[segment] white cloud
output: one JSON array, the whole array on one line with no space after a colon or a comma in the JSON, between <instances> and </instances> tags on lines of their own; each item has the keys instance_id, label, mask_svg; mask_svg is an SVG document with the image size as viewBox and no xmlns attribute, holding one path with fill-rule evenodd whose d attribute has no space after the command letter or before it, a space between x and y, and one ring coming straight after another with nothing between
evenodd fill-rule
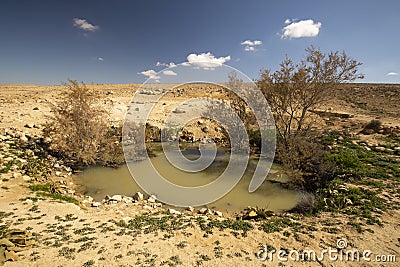
<instances>
[{"instance_id":1,"label":"white cloud","mask_svg":"<svg viewBox=\"0 0 400 267\"><path fill-rule=\"evenodd\" d=\"M174 62L166 63L162 63L159 61L157 61L156 66L163 66L171 68L176 67L176 64Z\"/></svg>"},{"instance_id":2,"label":"white cloud","mask_svg":"<svg viewBox=\"0 0 400 267\"><path fill-rule=\"evenodd\" d=\"M102 57L97 57L97 59L96 57L97 61L104 61L104 58Z\"/></svg>"},{"instance_id":3,"label":"white cloud","mask_svg":"<svg viewBox=\"0 0 400 267\"><path fill-rule=\"evenodd\" d=\"M256 46L259 46L263 44L262 41L258 40L244 40L246 41L240 42L242 43L240 44L245 46L244 49L246 51L256 51Z\"/></svg>"},{"instance_id":4,"label":"white cloud","mask_svg":"<svg viewBox=\"0 0 400 267\"><path fill-rule=\"evenodd\" d=\"M231 57L229 56L216 58L212 53L208 52L209 53L194 54L194 53L187 56L187 60L188 60L187 64L183 63L185 67L186 66L191 65L205 69L211 69L222 66L222 64L223 64L231 59Z\"/></svg>"},{"instance_id":5,"label":"white cloud","mask_svg":"<svg viewBox=\"0 0 400 267\"><path fill-rule=\"evenodd\" d=\"M394 72L390 72L385 75L390 76L396 76L400 75L399 73Z\"/></svg>"},{"instance_id":6,"label":"white cloud","mask_svg":"<svg viewBox=\"0 0 400 267\"><path fill-rule=\"evenodd\" d=\"M74 26L79 28L85 31L89 31L93 32L99 29L100 27L96 25L90 24L92 23L87 22L87 20L78 18L74 18L72 21Z\"/></svg>"},{"instance_id":7,"label":"white cloud","mask_svg":"<svg viewBox=\"0 0 400 267\"><path fill-rule=\"evenodd\" d=\"M292 22L286 26L282 29L283 33L281 36L282 39L291 38L312 37L318 36L320 28L322 24L319 22L314 23L314 21L310 19L308 20L304 20L296 22ZM288 20L284 21L287 22Z\"/></svg>"},{"instance_id":8,"label":"white cloud","mask_svg":"<svg viewBox=\"0 0 400 267\"><path fill-rule=\"evenodd\" d=\"M175 76L178 74L171 70L165 70L164 72L163 70L163 74L169 76Z\"/></svg>"},{"instance_id":9,"label":"white cloud","mask_svg":"<svg viewBox=\"0 0 400 267\"><path fill-rule=\"evenodd\" d=\"M255 51L256 50L254 46L247 46L243 49L246 51Z\"/></svg>"},{"instance_id":10,"label":"white cloud","mask_svg":"<svg viewBox=\"0 0 400 267\"><path fill-rule=\"evenodd\" d=\"M160 76L157 75L157 72L151 69L150 70L139 72L137 73L145 76L146 76L150 79L156 80L156 82L159 82Z\"/></svg>"},{"instance_id":11,"label":"white cloud","mask_svg":"<svg viewBox=\"0 0 400 267\"><path fill-rule=\"evenodd\" d=\"M289 24L293 21L291 19L287 19L284 21L285 24Z\"/></svg>"}]
</instances>

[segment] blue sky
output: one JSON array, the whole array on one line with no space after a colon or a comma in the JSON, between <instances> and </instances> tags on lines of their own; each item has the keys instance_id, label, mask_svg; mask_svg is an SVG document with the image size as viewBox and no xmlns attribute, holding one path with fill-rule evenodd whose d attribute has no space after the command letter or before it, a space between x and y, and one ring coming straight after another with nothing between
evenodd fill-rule
<instances>
[{"instance_id":1,"label":"blue sky","mask_svg":"<svg viewBox=\"0 0 400 267\"><path fill-rule=\"evenodd\" d=\"M258 78L260 69L265 68L275 69L286 55L297 61L305 56L304 49L312 44L324 51L343 50L352 57L363 63L360 69L366 76L363 82L400 83L400 1L240 1L205 0L201 1L182 0L112 1L97 0L93 1L37 1L1 0L0 5L0 83L28 83L49 85L60 84L69 78L88 83L141 83L149 77L156 79L155 72L162 70L165 64L204 60L219 64L227 64L240 70L253 79Z\"/></svg>"}]
</instances>

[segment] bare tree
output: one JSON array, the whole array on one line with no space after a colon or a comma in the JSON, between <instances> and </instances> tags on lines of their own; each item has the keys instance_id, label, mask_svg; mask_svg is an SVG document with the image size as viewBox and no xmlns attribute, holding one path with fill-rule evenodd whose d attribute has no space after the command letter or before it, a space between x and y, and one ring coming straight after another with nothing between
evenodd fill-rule
<instances>
[{"instance_id":1,"label":"bare tree","mask_svg":"<svg viewBox=\"0 0 400 267\"><path fill-rule=\"evenodd\" d=\"M273 73L269 70L265 70L261 72L261 76L257 83L258 87L263 91L274 115L278 134L282 142L288 143L288 139L308 132L312 125L312 121L310 117L310 111L318 107L329 98L337 87L342 83L350 82L364 77L358 71L358 67L362 64L357 61L348 57L346 53L332 52L326 54L312 46L306 49L307 54L306 59L296 64L288 57L280 64L280 68Z\"/></svg>"}]
</instances>

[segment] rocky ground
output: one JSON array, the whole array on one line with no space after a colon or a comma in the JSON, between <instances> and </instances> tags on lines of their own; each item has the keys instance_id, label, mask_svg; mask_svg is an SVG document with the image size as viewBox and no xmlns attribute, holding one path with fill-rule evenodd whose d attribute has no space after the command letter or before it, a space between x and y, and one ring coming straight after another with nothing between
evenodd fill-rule
<instances>
[{"instance_id":1,"label":"rocky ground","mask_svg":"<svg viewBox=\"0 0 400 267\"><path fill-rule=\"evenodd\" d=\"M322 212L313 217L287 213L277 214L264 214L250 209L247 214L251 220L237 220L234 216L207 209L179 210L164 207L154 197L137 194L130 196L113 195L100 202L94 202L92 198L75 192L73 172L60 161L45 154L41 148L41 130L50 110L48 103L55 103L62 88L28 85L0 85L0 176L0 265L4 261L5 266L254 266L398 266L400 259L400 193L399 168L400 86L390 85L347 85L321 109L316 112L321 122L320 127L341 131L343 136L335 137L334 146L347 146L360 151L368 151L371 177L350 184L339 184L333 188L327 202L344 201L343 212ZM328 257L314 261L281 261L275 253L273 259L260 260L257 255L262 259L266 255L261 249L286 251L312 249L318 254L324 249L338 249L337 239L344 239L348 244L343 250L372 250L371 257L397 255L397 262L360 262L330 261ZM89 85L99 92L102 103L108 106L115 123L119 124L138 85ZM168 95L163 101L161 110L155 113L152 123L156 126L169 111L173 111L177 102L195 96L202 85L195 85L191 88ZM212 130L216 127L197 123L187 130L198 140L217 133L205 131L205 126ZM373 119L379 119L384 124L378 129L360 134L364 126ZM216 96L222 92L208 90L197 95Z\"/></svg>"}]
</instances>

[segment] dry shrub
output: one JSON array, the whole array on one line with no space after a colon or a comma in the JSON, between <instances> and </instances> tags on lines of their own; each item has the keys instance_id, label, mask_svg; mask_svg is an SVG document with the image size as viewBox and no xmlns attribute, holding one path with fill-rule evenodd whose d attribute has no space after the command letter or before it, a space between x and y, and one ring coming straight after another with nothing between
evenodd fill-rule
<instances>
[{"instance_id":1,"label":"dry shrub","mask_svg":"<svg viewBox=\"0 0 400 267\"><path fill-rule=\"evenodd\" d=\"M120 133L110 130L107 111L98 104L98 98L94 91L87 88L84 84L80 84L73 80L69 80L69 84L65 84L66 90L61 93L59 101L51 106L52 115L48 117L48 120L44 128L44 136L50 139L50 150L54 152L72 165L83 165L100 164L107 165L115 161L117 154L122 154L122 150L120 147Z\"/></svg>"},{"instance_id":2,"label":"dry shrub","mask_svg":"<svg viewBox=\"0 0 400 267\"><path fill-rule=\"evenodd\" d=\"M309 192L312 192L319 188L323 188L327 183L333 179L336 169L335 165L329 161L327 156L331 153L323 147L317 139L316 137L310 135L308 136L292 136L290 139L283 141L278 138L276 156L276 161L281 164L289 173L292 178L292 183L295 187L303 189Z\"/></svg>"},{"instance_id":3,"label":"dry shrub","mask_svg":"<svg viewBox=\"0 0 400 267\"><path fill-rule=\"evenodd\" d=\"M378 133L382 128L382 122L379 120L372 120L367 124L366 124L361 132L363 134L369 134Z\"/></svg>"}]
</instances>

